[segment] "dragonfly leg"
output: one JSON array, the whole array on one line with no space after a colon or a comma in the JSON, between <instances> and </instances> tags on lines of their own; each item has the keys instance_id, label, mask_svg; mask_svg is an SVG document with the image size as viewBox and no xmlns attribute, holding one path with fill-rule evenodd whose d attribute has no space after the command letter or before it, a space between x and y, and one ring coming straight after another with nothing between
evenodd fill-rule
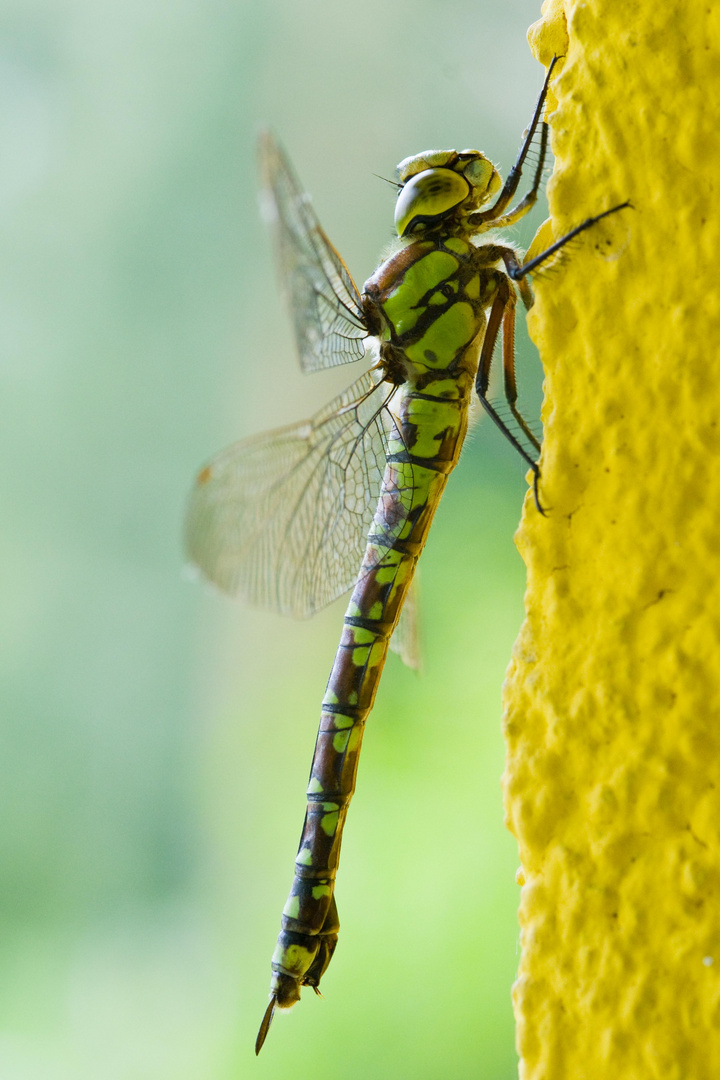
<instances>
[{"instance_id":1,"label":"dragonfly leg","mask_svg":"<svg viewBox=\"0 0 720 1080\"><path fill-rule=\"evenodd\" d=\"M502 352L503 360L504 394L513 416L526 437L539 453L541 448L539 441L518 409L516 404L517 400L517 390L515 374L515 350L514 346L515 332L515 298L511 291L503 313L502 324Z\"/></svg>"},{"instance_id":2,"label":"dragonfly leg","mask_svg":"<svg viewBox=\"0 0 720 1080\"><path fill-rule=\"evenodd\" d=\"M539 467L505 423L487 398L494 348L502 324L504 337L503 352L506 397L510 385L510 395L508 402L523 431L539 450L539 444L515 407L516 393L514 373L514 298L511 299L511 287L507 278L503 275L498 277L498 289L492 304L481 349L475 387L480 403L504 436L525 461L533 473L533 493L538 512L544 513L539 500L538 486L539 478ZM506 321L504 317L509 305L509 316ZM506 332L510 336L506 346L505 339Z\"/></svg>"},{"instance_id":3,"label":"dragonfly leg","mask_svg":"<svg viewBox=\"0 0 720 1080\"><path fill-rule=\"evenodd\" d=\"M494 226L501 227L511 223L524 215L536 201L545 161L548 137L547 125L542 121L540 152L531 188L518 205L506 215L502 216L505 209L513 198L520 181L523 167L543 111L552 73L559 57L554 56L548 68L543 85L532 118L516 160L494 205L488 209L472 215L469 220L474 225L492 221Z\"/></svg>"},{"instance_id":4,"label":"dragonfly leg","mask_svg":"<svg viewBox=\"0 0 720 1080\"><path fill-rule=\"evenodd\" d=\"M490 219L492 228L505 228L515 223L524 216L536 204L546 157L549 134L548 125L543 121L540 131L540 145L534 178L530 189L517 205L505 214Z\"/></svg>"},{"instance_id":5,"label":"dragonfly leg","mask_svg":"<svg viewBox=\"0 0 720 1080\"><path fill-rule=\"evenodd\" d=\"M531 285L525 276L517 273L522 270L522 265L514 249L509 248L502 248L500 252L510 278L515 282L526 310L530 310L534 304L534 297Z\"/></svg>"},{"instance_id":6,"label":"dragonfly leg","mask_svg":"<svg viewBox=\"0 0 720 1080\"><path fill-rule=\"evenodd\" d=\"M528 262L520 265L516 257L514 265L504 256L509 276L518 286L522 290L522 283L524 278L557 253L579 234L592 227L606 217L626 208L635 209L630 199L599 214L586 219Z\"/></svg>"}]
</instances>

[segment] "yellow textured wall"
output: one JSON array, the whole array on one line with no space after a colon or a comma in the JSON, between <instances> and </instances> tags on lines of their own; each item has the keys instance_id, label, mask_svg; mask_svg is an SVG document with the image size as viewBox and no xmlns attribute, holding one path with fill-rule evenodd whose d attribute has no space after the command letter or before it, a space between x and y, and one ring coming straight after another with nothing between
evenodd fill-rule
<instances>
[{"instance_id":1,"label":"yellow textured wall","mask_svg":"<svg viewBox=\"0 0 720 1080\"><path fill-rule=\"evenodd\" d=\"M548 192L557 236L587 216L630 197L635 206L578 243L566 264L536 285L537 303L529 322L546 370L545 436L540 493L549 513L543 520L528 499L518 542L528 570L527 614L509 674L506 695L507 764L505 790L507 817L520 846L522 955L515 995L522 1080L718 1080L720 1073L720 241L720 8L710 0L550 0L529 38L537 57L546 65L553 53L563 54L549 108L556 167Z\"/></svg>"}]
</instances>

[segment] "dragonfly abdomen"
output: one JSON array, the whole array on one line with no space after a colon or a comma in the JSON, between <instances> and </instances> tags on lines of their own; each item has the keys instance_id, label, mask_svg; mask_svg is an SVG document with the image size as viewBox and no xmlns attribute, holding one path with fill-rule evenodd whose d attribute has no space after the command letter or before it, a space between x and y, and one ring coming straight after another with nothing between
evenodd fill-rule
<instances>
[{"instance_id":1,"label":"dragonfly abdomen","mask_svg":"<svg viewBox=\"0 0 720 1080\"><path fill-rule=\"evenodd\" d=\"M347 613L340 644L325 693L307 793L307 806L290 895L283 911L282 926L272 962L271 995L279 1008L289 1007L299 999L301 985L317 986L332 956L339 926L333 894L343 828L349 803L355 788L358 760L366 718L372 706L395 620L361 616L356 587Z\"/></svg>"},{"instance_id":2,"label":"dragonfly abdomen","mask_svg":"<svg viewBox=\"0 0 720 1080\"><path fill-rule=\"evenodd\" d=\"M284 1009L298 1001L302 985L317 986L334 952L339 925L333 893L344 821L355 786L359 754L366 720L376 694L389 645L447 477L458 458L467 424L470 377L453 379L457 396L451 399L416 393L407 385L398 388L394 432L389 441L389 452L381 491L363 562L346 614L341 639L326 689L307 793L307 806L291 892L283 912L282 927L272 963L271 1004Z\"/></svg>"}]
</instances>

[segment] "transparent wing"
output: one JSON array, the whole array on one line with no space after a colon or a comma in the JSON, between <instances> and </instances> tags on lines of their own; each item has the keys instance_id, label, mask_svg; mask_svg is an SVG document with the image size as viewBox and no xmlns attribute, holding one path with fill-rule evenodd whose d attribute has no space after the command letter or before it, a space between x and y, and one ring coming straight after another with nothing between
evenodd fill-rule
<instances>
[{"instance_id":1,"label":"transparent wing","mask_svg":"<svg viewBox=\"0 0 720 1080\"><path fill-rule=\"evenodd\" d=\"M393 389L385 383L376 384L369 371L311 420L240 442L229 447L199 473L188 507L186 538L188 555L209 579L230 595L240 596L257 605L299 617L309 616L349 589L358 576L379 497L393 419L386 405ZM399 514L389 526L385 544L377 543L378 560L391 544L393 535L403 526Z\"/></svg>"},{"instance_id":2,"label":"transparent wing","mask_svg":"<svg viewBox=\"0 0 720 1080\"><path fill-rule=\"evenodd\" d=\"M264 215L273 229L281 280L291 309L301 366L305 372L346 364L362 358L364 351L363 341L368 335L359 292L342 259L326 236L312 208L310 197L300 186L284 153L272 135L266 132L261 137L259 151L262 182L262 203Z\"/></svg>"},{"instance_id":3,"label":"transparent wing","mask_svg":"<svg viewBox=\"0 0 720 1080\"><path fill-rule=\"evenodd\" d=\"M409 588L401 611L399 620L391 637L389 646L391 650L398 655L404 664L412 670L419 671L422 663L422 652L420 643L418 603L418 569L415 574Z\"/></svg>"}]
</instances>

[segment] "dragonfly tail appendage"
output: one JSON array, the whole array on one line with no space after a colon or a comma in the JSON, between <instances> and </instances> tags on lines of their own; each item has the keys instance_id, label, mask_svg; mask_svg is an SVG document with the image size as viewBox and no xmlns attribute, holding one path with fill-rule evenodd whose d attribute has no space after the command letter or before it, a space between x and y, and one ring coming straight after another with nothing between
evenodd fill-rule
<instances>
[{"instance_id":1,"label":"dragonfly tail appendage","mask_svg":"<svg viewBox=\"0 0 720 1080\"><path fill-rule=\"evenodd\" d=\"M272 964L273 971L270 1000L262 1020L255 1045L256 1055L260 1052L268 1033L276 1010L286 1010L292 1008L299 1000L302 986L310 986L320 998L319 983L330 962L337 943L339 927L339 921L334 896L330 895L330 904L320 932L316 935L300 933L287 929L288 918L283 915L283 927L279 936ZM297 877L293 884L293 891L287 907L296 893ZM314 957L306 969L302 971L309 955ZM294 964L294 970L290 970L285 964Z\"/></svg>"},{"instance_id":2,"label":"dragonfly tail appendage","mask_svg":"<svg viewBox=\"0 0 720 1080\"><path fill-rule=\"evenodd\" d=\"M273 993L262 1020L255 1044L255 1053L258 1055L265 1041L271 1025L277 1002Z\"/></svg>"}]
</instances>

